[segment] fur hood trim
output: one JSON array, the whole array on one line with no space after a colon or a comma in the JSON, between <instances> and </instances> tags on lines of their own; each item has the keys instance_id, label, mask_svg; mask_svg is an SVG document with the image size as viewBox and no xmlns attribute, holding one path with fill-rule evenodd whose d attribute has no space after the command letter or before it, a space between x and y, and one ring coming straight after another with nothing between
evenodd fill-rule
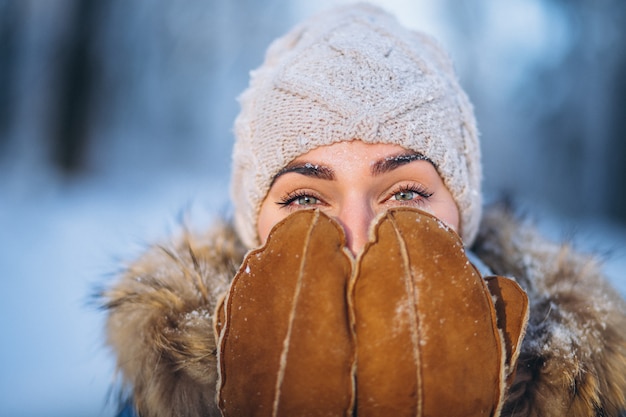
<instances>
[{"instance_id":1,"label":"fur hood trim","mask_svg":"<svg viewBox=\"0 0 626 417\"><path fill-rule=\"evenodd\" d=\"M245 250L230 225L221 222L206 236L195 236L186 232L176 241L167 246L156 245L148 249L145 254L129 266L118 282L99 296L108 315L106 331L107 342L116 356L118 371L122 377L124 387L131 392L136 411L141 417L207 416L220 415L215 404L215 395L217 375L216 346L213 327L213 315L217 302L226 291L244 256Z\"/></svg>"},{"instance_id":2,"label":"fur hood trim","mask_svg":"<svg viewBox=\"0 0 626 417\"><path fill-rule=\"evenodd\" d=\"M607 282L596 259L576 252L571 247L546 241L532 226L520 221L506 209L495 207L487 211L473 250L496 274L514 277L527 292L530 300L530 315L528 329L521 348L515 380L510 389L501 416L619 416L626 408L626 304ZM206 236L197 236L186 232L172 244L154 246L130 266L110 288L98 296L107 314L107 343L116 355L118 369L125 385L131 391L135 408L142 417L206 416L219 415L214 402L217 376L216 347L213 328L213 313L218 300L226 291L244 257L246 250L229 223L219 223Z\"/></svg>"}]
</instances>

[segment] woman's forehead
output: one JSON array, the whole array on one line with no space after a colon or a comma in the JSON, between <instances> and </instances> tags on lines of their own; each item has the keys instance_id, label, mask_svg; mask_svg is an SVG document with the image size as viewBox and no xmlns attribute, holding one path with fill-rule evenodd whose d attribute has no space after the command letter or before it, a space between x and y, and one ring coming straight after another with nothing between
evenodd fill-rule
<instances>
[{"instance_id":1,"label":"woman's forehead","mask_svg":"<svg viewBox=\"0 0 626 417\"><path fill-rule=\"evenodd\" d=\"M323 159L330 160L353 159L364 160L366 159L377 160L388 157L395 154L402 154L410 151L398 144L378 143L367 143L357 139L356 140L344 141L317 147L295 158L293 161Z\"/></svg>"}]
</instances>

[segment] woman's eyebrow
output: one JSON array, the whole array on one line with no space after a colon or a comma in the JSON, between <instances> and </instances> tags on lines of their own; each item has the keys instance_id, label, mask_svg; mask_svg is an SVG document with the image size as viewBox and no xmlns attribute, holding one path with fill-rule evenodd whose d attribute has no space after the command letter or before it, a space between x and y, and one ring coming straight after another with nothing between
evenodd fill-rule
<instances>
[{"instance_id":1,"label":"woman's eyebrow","mask_svg":"<svg viewBox=\"0 0 626 417\"><path fill-rule=\"evenodd\" d=\"M371 169L371 173L375 176L383 174L391 171L399 167L412 162L417 161L423 160L433 163L430 159L423 155L419 153L415 152L409 152L387 157L377 161L372 164Z\"/></svg>"},{"instance_id":2,"label":"woman's eyebrow","mask_svg":"<svg viewBox=\"0 0 626 417\"><path fill-rule=\"evenodd\" d=\"M304 162L300 163L296 162L289 164L278 172L272 179L270 187L281 176L288 173L295 173L310 177L332 181L336 178L333 170L328 167L308 162Z\"/></svg>"}]
</instances>

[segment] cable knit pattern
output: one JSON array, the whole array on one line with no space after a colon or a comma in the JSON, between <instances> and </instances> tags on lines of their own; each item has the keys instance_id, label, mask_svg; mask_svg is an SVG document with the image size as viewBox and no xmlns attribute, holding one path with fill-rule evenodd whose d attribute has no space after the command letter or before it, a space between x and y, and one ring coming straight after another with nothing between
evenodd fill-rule
<instances>
[{"instance_id":1,"label":"cable knit pattern","mask_svg":"<svg viewBox=\"0 0 626 417\"><path fill-rule=\"evenodd\" d=\"M397 144L426 156L433 162L457 204L461 215L460 233L466 244L471 244L476 234L481 213L481 167L476 125L471 104L458 83L450 60L433 39L423 34L405 29L392 16L373 6L357 3L313 17L270 45L264 64L252 73L250 87L240 96L241 110L235 124L236 141L233 156L232 197L234 202L236 228L247 247L258 246L259 240L256 230L258 211L275 175L292 160L319 146L356 139L369 143Z\"/></svg>"}]
</instances>

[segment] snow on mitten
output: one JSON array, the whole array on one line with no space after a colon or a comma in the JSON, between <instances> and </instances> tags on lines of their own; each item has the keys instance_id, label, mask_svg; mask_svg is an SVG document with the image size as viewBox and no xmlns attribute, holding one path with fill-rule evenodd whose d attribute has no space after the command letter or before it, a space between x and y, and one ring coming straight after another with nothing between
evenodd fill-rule
<instances>
[{"instance_id":1,"label":"snow on mitten","mask_svg":"<svg viewBox=\"0 0 626 417\"><path fill-rule=\"evenodd\" d=\"M373 240L366 247L357 262L357 271L351 284L349 301L354 311L357 351L357 417L382 416L498 416L506 384L508 364L512 367L527 320L527 297L513 281L500 277L492 279L494 289L505 288L500 293L510 297L494 304L487 284L466 257L462 241L457 234L432 215L414 209L401 208L390 210L380 217L373 231ZM499 312L503 317L499 320L504 332L498 328Z\"/></svg>"},{"instance_id":2,"label":"snow on mitten","mask_svg":"<svg viewBox=\"0 0 626 417\"><path fill-rule=\"evenodd\" d=\"M249 253L245 259L217 313L218 351L220 378L218 385L218 404L224 416L352 416L354 401L354 379L355 349L346 300L348 280L351 275L353 261L346 248L343 231L338 224L317 210L302 210L294 213L275 226L264 246Z\"/></svg>"}]
</instances>

